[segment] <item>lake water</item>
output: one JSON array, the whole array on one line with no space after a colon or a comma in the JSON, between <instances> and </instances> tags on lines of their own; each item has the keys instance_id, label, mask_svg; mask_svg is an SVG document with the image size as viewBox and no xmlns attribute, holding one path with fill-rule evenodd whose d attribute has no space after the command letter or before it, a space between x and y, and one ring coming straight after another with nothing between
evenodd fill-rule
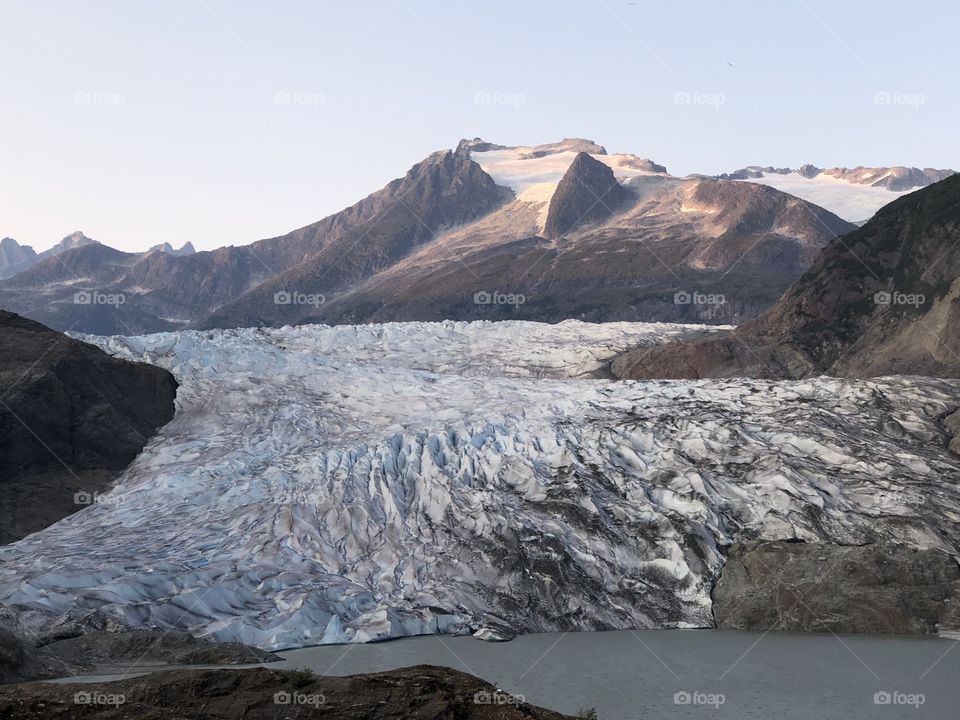
<instances>
[{"instance_id":1,"label":"lake water","mask_svg":"<svg viewBox=\"0 0 960 720\"><path fill-rule=\"evenodd\" d=\"M876 720L907 718L919 720L953 720L960 717L960 650L952 651L957 641L932 638L748 632L667 630L525 635L507 643L489 643L466 637L427 636L366 645L323 646L283 652L284 662L270 667L309 667L321 674L345 675L422 664L444 665L477 675L534 704L571 714L595 706L600 720L648 720L696 718L715 720Z\"/></svg>"}]
</instances>

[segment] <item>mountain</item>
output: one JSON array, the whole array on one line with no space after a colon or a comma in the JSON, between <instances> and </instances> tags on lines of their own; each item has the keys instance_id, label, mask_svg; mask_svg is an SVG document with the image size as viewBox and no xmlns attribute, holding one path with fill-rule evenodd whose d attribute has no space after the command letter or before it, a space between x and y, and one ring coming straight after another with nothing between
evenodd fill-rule
<instances>
[{"instance_id":1,"label":"mountain","mask_svg":"<svg viewBox=\"0 0 960 720\"><path fill-rule=\"evenodd\" d=\"M768 188L732 182L673 178L660 165L633 155L587 152L600 147L590 141L571 139L547 146L506 147L478 140L462 141L453 155L502 188L506 198L470 220L440 228L432 238L362 276L340 272L362 258L324 254L277 277L196 324L203 328L319 322L332 324L443 319L522 319L554 321L572 318L600 321L636 319L701 322L732 322L758 315L805 269L822 246L853 226L813 205Z\"/></svg>"},{"instance_id":2,"label":"mountain","mask_svg":"<svg viewBox=\"0 0 960 720\"><path fill-rule=\"evenodd\" d=\"M22 246L10 237L0 240L0 279L8 278L31 267L41 260L53 257L71 249L94 243L95 241L87 237L81 231L76 231L49 249L40 253L36 253L31 246Z\"/></svg>"},{"instance_id":3,"label":"mountain","mask_svg":"<svg viewBox=\"0 0 960 720\"><path fill-rule=\"evenodd\" d=\"M10 609L24 627L54 627L96 612L113 626L187 630L194 635L270 648L365 641L420 634L502 633L713 626L715 590L732 543L757 540L805 541L813 547L891 545L957 555L960 546L960 458L950 452L941 419L960 404L960 383L930 378L690 381L602 382L611 358L627 347L701 334L709 328L636 323L591 324L573 320L555 324L520 322L450 322L179 331L145 336L88 338L112 356L168 368L179 382L177 416L162 428L101 501L0 551L0 619ZM911 580L906 560L890 566L885 592L907 600ZM856 589L858 578L833 561L828 591ZM924 584L956 579L955 561L953 571ZM916 572L937 572L926 562Z\"/></svg>"},{"instance_id":4,"label":"mountain","mask_svg":"<svg viewBox=\"0 0 960 720\"><path fill-rule=\"evenodd\" d=\"M955 175L886 205L864 226L832 242L768 312L730 334L698 343L677 344L650 351L642 349L619 358L614 367L620 376L632 378L684 377L689 378L748 376L798 379L823 374L858 377L898 374L960 377L960 176Z\"/></svg>"},{"instance_id":5,"label":"mountain","mask_svg":"<svg viewBox=\"0 0 960 720\"><path fill-rule=\"evenodd\" d=\"M333 293L344 292L363 284L378 273L392 267L419 249L430 247L446 230L470 223L489 214L508 200L509 191L497 186L493 179L465 154L441 150L414 166L406 175L348 210L322 222L327 226L319 238L317 250L313 256L284 273L279 274L219 309L200 323L199 327L220 327L265 325L274 326L309 321Z\"/></svg>"},{"instance_id":6,"label":"mountain","mask_svg":"<svg viewBox=\"0 0 960 720\"><path fill-rule=\"evenodd\" d=\"M139 334L187 326L254 289L295 266L314 270L328 282L349 282L359 280L432 238L435 230L469 221L503 202L508 192L499 187L468 158L448 151L436 153L413 167L407 174L345 210L287 234L238 247L233 246L187 255L172 255L162 252L133 254L112 250L102 258L106 264L99 268L82 247L43 262L0 285L0 306L34 317L55 328L110 334ZM265 285L269 305L273 306L273 290ZM78 293L94 302L76 303Z\"/></svg>"},{"instance_id":7,"label":"mountain","mask_svg":"<svg viewBox=\"0 0 960 720\"><path fill-rule=\"evenodd\" d=\"M455 150L434 153L396 180L352 206L296 231L248 245L188 254L161 245L158 252L132 253L76 247L0 283L0 305L57 328L105 334L136 334L190 327L278 326L308 322L343 323L450 319L637 320L733 323L753 318L768 308L832 238L854 227L822 208L767 187L739 182L670 176L664 166L633 154L611 153L593 141L577 138L536 146L503 146L477 139L461 141Z\"/></svg>"},{"instance_id":8,"label":"mountain","mask_svg":"<svg viewBox=\"0 0 960 720\"><path fill-rule=\"evenodd\" d=\"M22 246L11 237L5 237L0 242L0 279L11 277L21 270L29 267L37 261L38 256L31 246Z\"/></svg>"},{"instance_id":9,"label":"mountain","mask_svg":"<svg viewBox=\"0 0 960 720\"><path fill-rule=\"evenodd\" d=\"M614 215L616 210L633 198L633 194L619 183L610 167L590 156L587 152L581 151L576 156L561 179L550 200L543 230L546 237L552 239L564 236L583 224L605 220Z\"/></svg>"},{"instance_id":10,"label":"mountain","mask_svg":"<svg viewBox=\"0 0 960 720\"><path fill-rule=\"evenodd\" d=\"M190 255L195 253L196 251L192 243L188 241L178 249L176 249L168 242L166 242L152 246L148 251L149 252L159 251L176 256Z\"/></svg>"},{"instance_id":11,"label":"mountain","mask_svg":"<svg viewBox=\"0 0 960 720\"><path fill-rule=\"evenodd\" d=\"M719 179L743 180L769 185L824 207L849 221L861 224L870 218L878 209L900 196L944 179L954 174L955 170L895 166L891 167L821 168L806 163L798 169L752 166L718 176Z\"/></svg>"},{"instance_id":12,"label":"mountain","mask_svg":"<svg viewBox=\"0 0 960 720\"><path fill-rule=\"evenodd\" d=\"M172 418L177 385L171 374L159 368L109 357L99 349L57 333L31 320L0 310L0 456L0 543L9 543L46 526L84 507L128 465L158 429Z\"/></svg>"},{"instance_id":13,"label":"mountain","mask_svg":"<svg viewBox=\"0 0 960 720\"><path fill-rule=\"evenodd\" d=\"M65 237L57 244L45 251L39 253L38 258L44 259L58 255L69 250L93 244L97 244L97 241L85 236L82 231L75 231Z\"/></svg>"}]
</instances>

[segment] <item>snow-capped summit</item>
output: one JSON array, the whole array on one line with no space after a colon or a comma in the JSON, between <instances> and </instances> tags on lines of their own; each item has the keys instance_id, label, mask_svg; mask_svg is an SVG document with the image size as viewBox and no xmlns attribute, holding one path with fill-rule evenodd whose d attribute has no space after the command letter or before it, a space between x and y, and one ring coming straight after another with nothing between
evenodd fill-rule
<instances>
[{"instance_id":1,"label":"snow-capped summit","mask_svg":"<svg viewBox=\"0 0 960 720\"><path fill-rule=\"evenodd\" d=\"M493 144L477 138L471 141L463 140L457 148L468 150L471 158L481 166L498 184L511 188L519 196L535 187L537 196L545 195L545 185L551 185L554 189L579 153L583 152L611 167L618 179L622 180L639 175L667 175L666 168L650 160L627 153L608 154L605 148L591 140L576 138L567 138L559 142L530 146L506 146Z\"/></svg>"}]
</instances>

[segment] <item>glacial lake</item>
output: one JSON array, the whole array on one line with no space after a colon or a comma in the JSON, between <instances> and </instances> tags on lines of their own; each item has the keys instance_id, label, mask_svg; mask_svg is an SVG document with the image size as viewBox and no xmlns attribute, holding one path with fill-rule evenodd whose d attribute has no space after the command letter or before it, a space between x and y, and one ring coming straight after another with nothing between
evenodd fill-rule
<instances>
[{"instance_id":1,"label":"glacial lake","mask_svg":"<svg viewBox=\"0 0 960 720\"><path fill-rule=\"evenodd\" d=\"M526 635L505 643L488 643L469 637L426 636L365 645L320 646L282 652L285 661L270 667L309 667L321 674L345 675L393 669L418 664L444 665L477 675L497 685L505 694L495 700L509 701L508 694L521 695L529 702L575 716L579 709L594 707L600 720L650 720L694 718L717 720L874 720L896 719L949 720L960 717L960 650L953 650L958 641L935 638L692 630L557 633Z\"/></svg>"}]
</instances>

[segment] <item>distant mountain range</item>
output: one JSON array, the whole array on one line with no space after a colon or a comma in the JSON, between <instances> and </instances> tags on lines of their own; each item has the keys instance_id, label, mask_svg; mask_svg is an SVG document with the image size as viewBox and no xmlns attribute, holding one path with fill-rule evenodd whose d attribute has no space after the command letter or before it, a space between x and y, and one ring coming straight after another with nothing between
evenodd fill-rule
<instances>
[{"instance_id":1,"label":"distant mountain range","mask_svg":"<svg viewBox=\"0 0 960 720\"><path fill-rule=\"evenodd\" d=\"M630 154L611 154L594 141L574 138L537 146L504 146L477 139L461 141L456 149L431 154L401 177L348 208L288 234L237 247L195 253L189 243L177 251L167 242L144 253L125 253L90 241L47 258L25 262L12 245L4 256L9 278L0 282L0 306L57 328L104 334L134 334L191 327L276 326L312 322L329 324L439 319L634 320L739 323L764 313L835 236L854 230L853 224L815 203L762 184L768 178L796 177L812 182L830 176L834 195L865 189L890 199L897 188L920 177L897 168L848 171L842 180L835 170L746 169L722 179L672 176L662 164ZM926 180L943 171L919 171Z\"/></svg>"},{"instance_id":2,"label":"distant mountain range","mask_svg":"<svg viewBox=\"0 0 960 720\"><path fill-rule=\"evenodd\" d=\"M32 267L43 260L51 258L73 249L100 243L88 237L81 231L74 231L48 250L38 253L29 245L20 245L14 238L6 237L0 240L0 279L10 278L16 274ZM194 245L188 241L178 249L174 249L170 243L164 243L153 246L148 252L159 251L174 255L186 255L195 253Z\"/></svg>"},{"instance_id":3,"label":"distant mountain range","mask_svg":"<svg viewBox=\"0 0 960 720\"><path fill-rule=\"evenodd\" d=\"M46 251L38 253L29 245L21 245L12 238L7 237L0 240L0 279L5 279L31 267L42 260L50 258L72 249L97 242L87 237L79 230L65 237L58 243Z\"/></svg>"},{"instance_id":4,"label":"distant mountain range","mask_svg":"<svg viewBox=\"0 0 960 720\"><path fill-rule=\"evenodd\" d=\"M650 350L642 348L619 357L613 367L619 375L630 378L695 378L748 376L778 378L801 378L824 374L858 377L898 374L960 377L960 176L954 175L885 206L863 227L832 242L768 313L729 334L694 343L677 343Z\"/></svg>"}]
</instances>

